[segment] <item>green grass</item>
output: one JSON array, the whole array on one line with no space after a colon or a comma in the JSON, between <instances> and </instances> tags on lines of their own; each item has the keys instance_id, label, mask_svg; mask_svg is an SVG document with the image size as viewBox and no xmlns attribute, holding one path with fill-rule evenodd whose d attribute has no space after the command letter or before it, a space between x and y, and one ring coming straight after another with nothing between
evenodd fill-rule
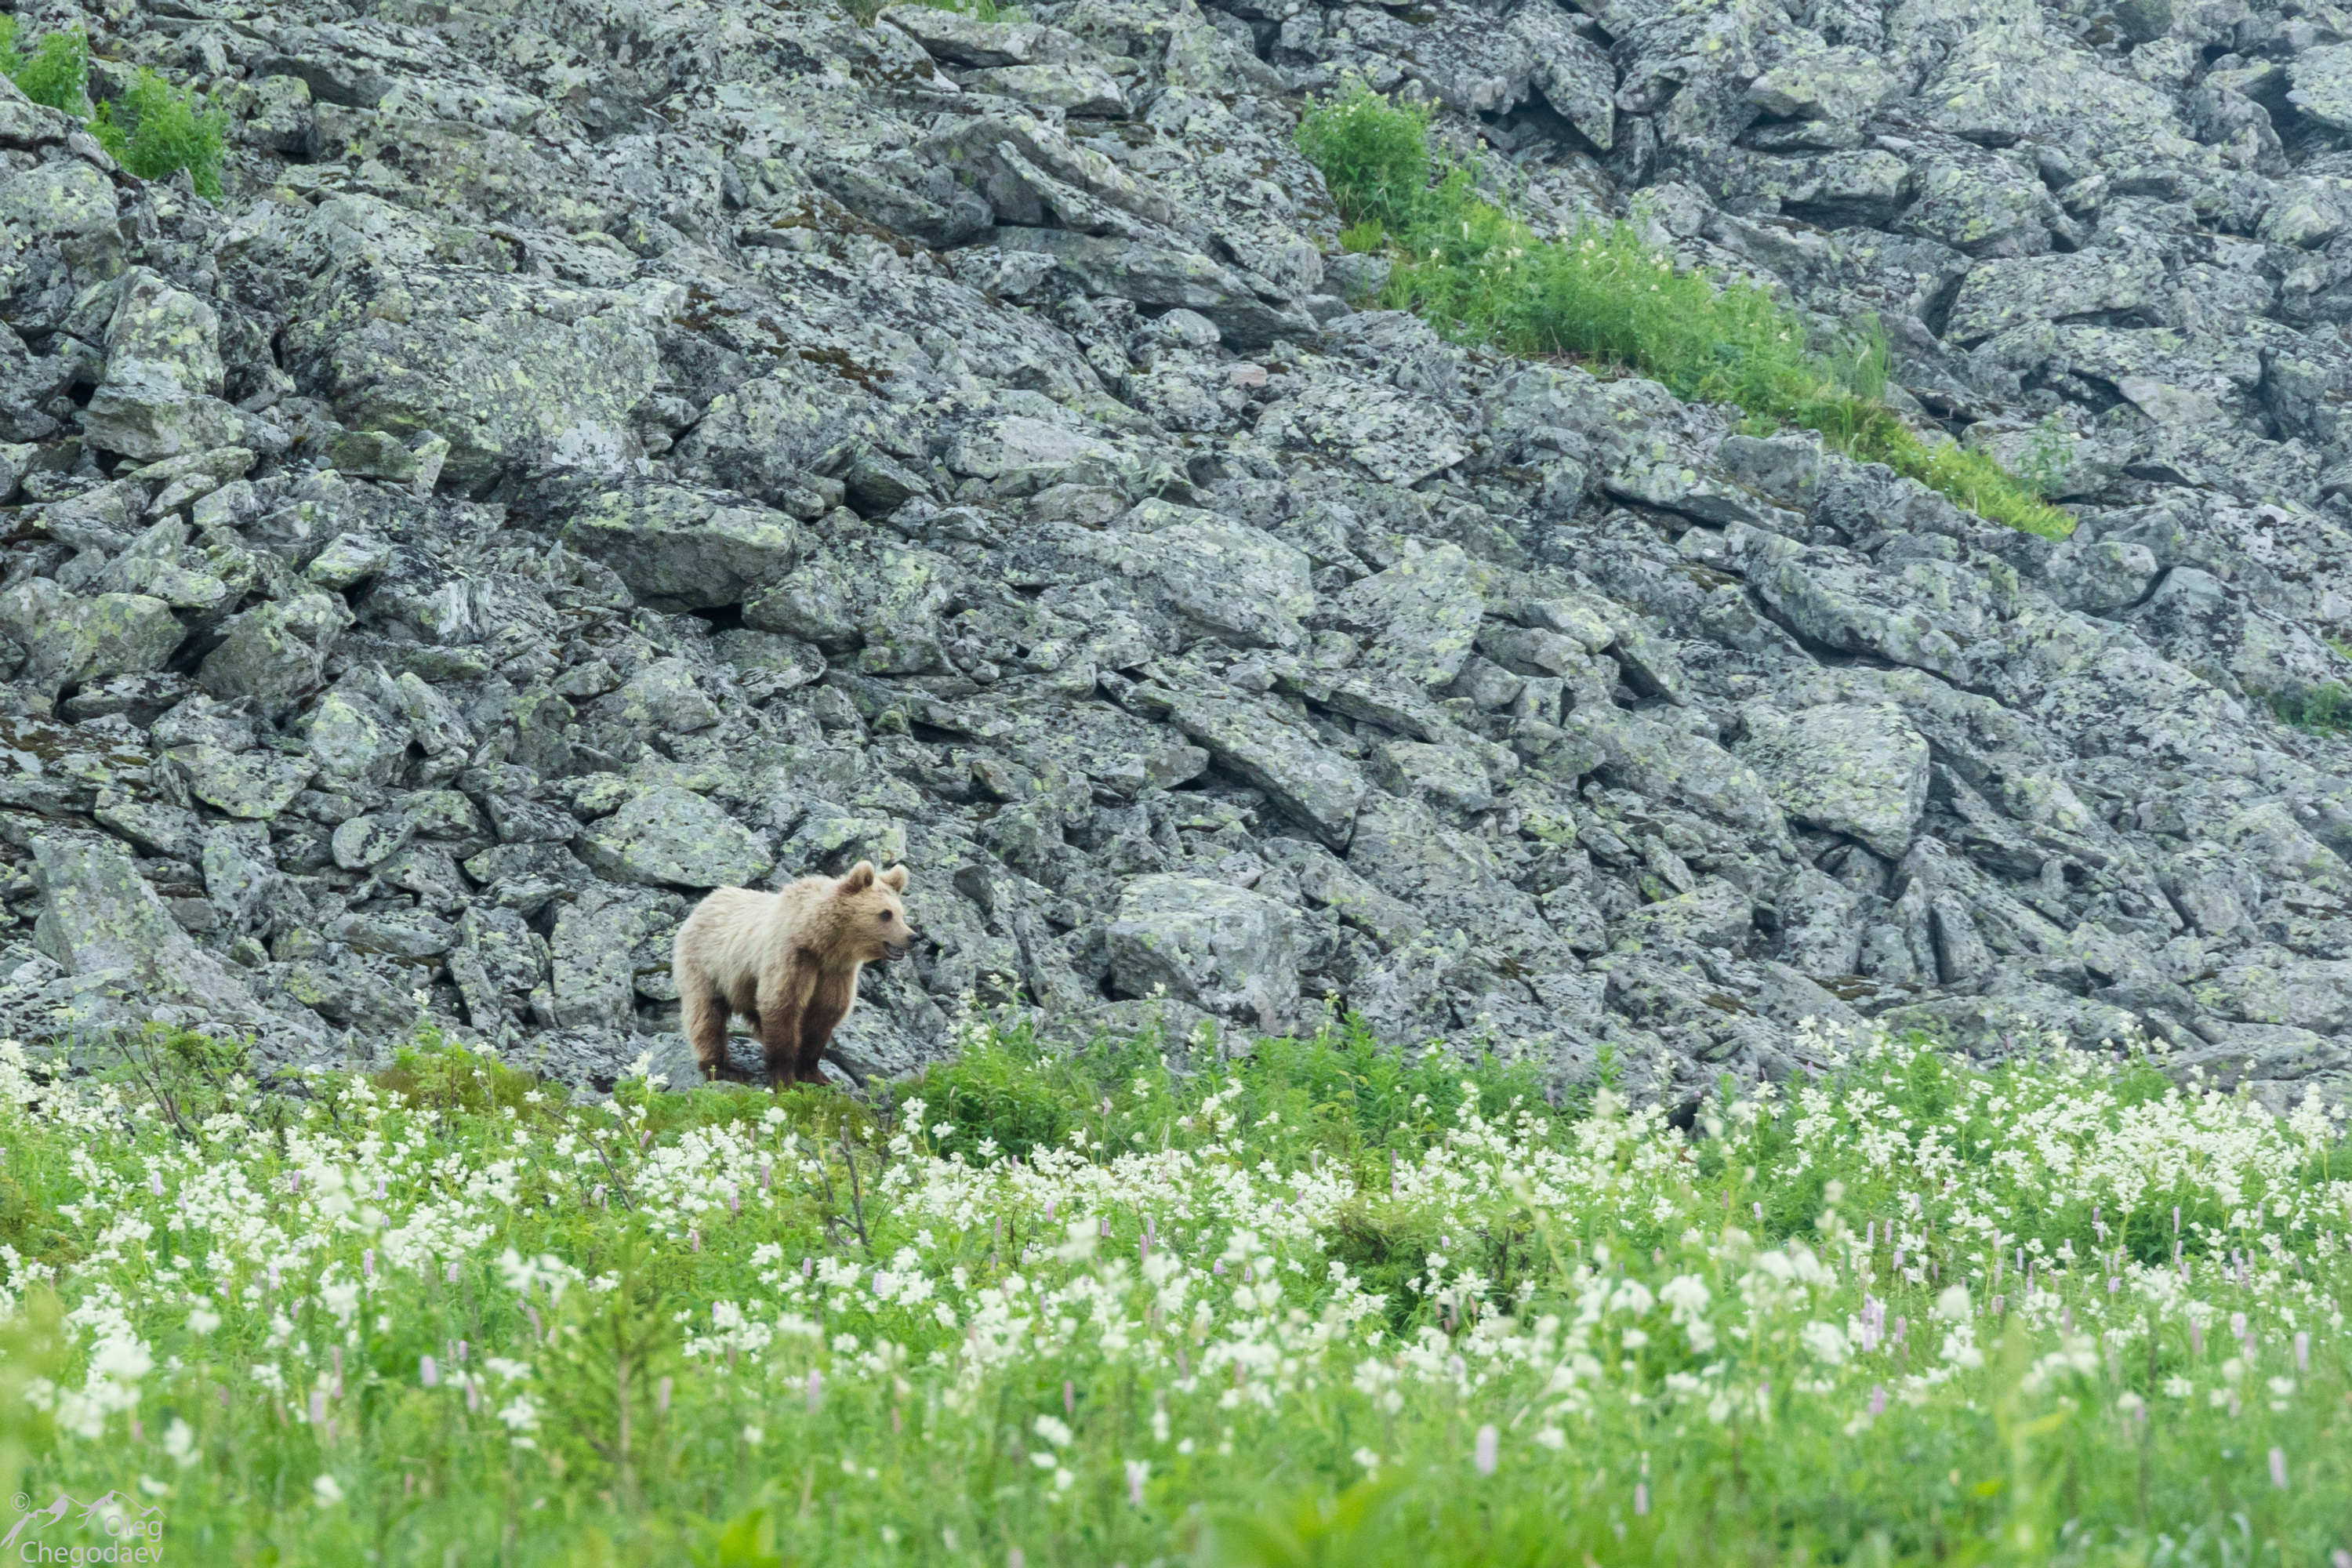
<instances>
[{"instance_id":1,"label":"green grass","mask_svg":"<svg viewBox=\"0 0 2352 1568\"><path fill-rule=\"evenodd\" d=\"M1762 428L1796 426L1822 432L1837 449L1919 480L1989 518L2053 539L2072 531L2073 519L1989 455L1919 437L1884 405L1887 353L1874 322L1865 322L1826 352L1809 345L1801 321L1766 291L1677 270L1624 223L1592 224L1563 240L1541 240L1525 222L1479 194L1472 170L1440 166L1426 144L1427 110L1398 107L1363 89L1307 115L1298 131L1299 147L1323 174L1346 223L1342 244L1358 251L1385 250L1393 265L1379 303L1419 313L1447 336L1530 356L1569 356L1637 369L1687 400L1733 403Z\"/></svg>"},{"instance_id":2,"label":"green grass","mask_svg":"<svg viewBox=\"0 0 2352 1568\"><path fill-rule=\"evenodd\" d=\"M0 16L0 74L5 74L32 101L80 117L87 117L88 45L79 32L58 32L43 37L30 57L19 53L16 46L16 18L12 16Z\"/></svg>"},{"instance_id":3,"label":"green grass","mask_svg":"<svg viewBox=\"0 0 2352 1568\"><path fill-rule=\"evenodd\" d=\"M301 1098L257 1096L237 1047L157 1028L104 1078L58 1080L0 1044L0 1496L131 1499L171 1560L215 1564L1152 1564L2011 1563L2328 1565L2352 1541L2352 1147L2315 1099L2287 1117L2169 1079L2147 1058L2048 1048L1981 1069L1897 1039L1812 1039L1831 1075L1770 1093L1725 1087L1686 1134L1601 1085L1549 1105L1525 1068L1386 1048L1342 1024L1183 1079L1151 1036L1056 1051L1010 1015L965 1020L960 1058L863 1103L826 1090L665 1092L634 1079L608 1104L585 1104L427 1030L376 1076L319 1076ZM105 1544L71 1518L39 1532L46 1547Z\"/></svg>"},{"instance_id":4,"label":"green grass","mask_svg":"<svg viewBox=\"0 0 2352 1568\"><path fill-rule=\"evenodd\" d=\"M226 119L219 110L203 109L193 89L176 89L143 67L121 99L119 111L114 103L100 103L91 127L101 145L126 169L142 179L160 180L186 168L197 193L210 200L222 195L221 171L226 137Z\"/></svg>"}]
</instances>

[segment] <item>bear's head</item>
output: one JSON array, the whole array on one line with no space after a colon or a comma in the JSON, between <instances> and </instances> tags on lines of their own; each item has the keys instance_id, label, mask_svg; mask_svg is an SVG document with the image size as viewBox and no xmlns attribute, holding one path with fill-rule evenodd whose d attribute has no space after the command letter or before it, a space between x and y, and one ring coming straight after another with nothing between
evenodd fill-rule
<instances>
[{"instance_id":1,"label":"bear's head","mask_svg":"<svg viewBox=\"0 0 2352 1568\"><path fill-rule=\"evenodd\" d=\"M835 929L843 943L850 949L847 956L860 963L884 963L905 956L911 947L911 936L901 896L909 878L903 864L878 872L871 861L861 861L835 883Z\"/></svg>"}]
</instances>

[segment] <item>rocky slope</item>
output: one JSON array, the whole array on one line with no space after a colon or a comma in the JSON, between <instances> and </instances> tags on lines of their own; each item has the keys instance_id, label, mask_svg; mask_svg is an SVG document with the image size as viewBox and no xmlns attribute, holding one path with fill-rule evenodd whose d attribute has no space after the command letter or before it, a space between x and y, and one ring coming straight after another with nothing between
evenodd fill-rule
<instances>
[{"instance_id":1,"label":"rocky slope","mask_svg":"<svg viewBox=\"0 0 2352 1568\"><path fill-rule=\"evenodd\" d=\"M166 0L23 4L19 36L86 28L104 97L142 63L206 90L234 119L226 201L121 173L75 122L0 89L0 487L3 490L0 1019L28 1039L164 1017L253 1033L271 1062L364 1058L425 1011L572 1080L604 1084L646 1050L677 1060L666 943L698 890L895 858L912 863L918 957L875 977L841 1045L864 1068L901 1070L945 1049L960 997L1021 994L1074 1033L1150 1011L1280 1029L1343 1005L1397 1039L1488 1040L1572 1082L1612 1047L1644 1093L1790 1070L1800 1019L1885 1016L1991 1053L2046 1028L2091 1043L2134 1026L2270 1096L2352 1087L2352 742L2282 726L2271 707L2352 674L2327 640L2352 619L2352 14L2317 1L1606 0L1318 5L1310 0L1061 0L1015 19L698 0ZM1291 135L1308 100L1355 80L1439 104L1438 136L1549 228L1625 215L1685 259L1768 284L1830 327L1876 312L1912 418L2057 473L2083 523L2063 545L1997 528L1916 485L1627 380L1461 351L1406 315L1359 309L1381 264L1339 251L1337 216Z\"/></svg>"}]
</instances>

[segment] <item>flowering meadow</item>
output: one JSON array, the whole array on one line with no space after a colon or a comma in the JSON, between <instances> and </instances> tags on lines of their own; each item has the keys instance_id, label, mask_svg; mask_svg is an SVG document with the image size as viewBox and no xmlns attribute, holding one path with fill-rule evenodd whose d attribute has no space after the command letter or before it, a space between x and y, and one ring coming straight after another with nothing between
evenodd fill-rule
<instances>
[{"instance_id":1,"label":"flowering meadow","mask_svg":"<svg viewBox=\"0 0 2352 1568\"><path fill-rule=\"evenodd\" d=\"M157 1031L109 1073L56 1079L14 1044L0 1047L0 1474L20 1513L62 1494L161 1521L158 1561L199 1563L1050 1565L1907 1562L2352 1565L2352 1143L2315 1095L2284 1118L2129 1053L2046 1047L1988 1068L1884 1037L1815 1037L1820 1080L1717 1096L1681 1126L1600 1086L1555 1107L1512 1069L1434 1050L1398 1055L1342 1026L1235 1055L1148 1037L1055 1054L1011 1016L968 1025L960 1059L862 1100L820 1089L668 1093L640 1077L593 1104L425 1032L390 1071L312 1079L304 1095L256 1094L233 1047Z\"/></svg>"}]
</instances>

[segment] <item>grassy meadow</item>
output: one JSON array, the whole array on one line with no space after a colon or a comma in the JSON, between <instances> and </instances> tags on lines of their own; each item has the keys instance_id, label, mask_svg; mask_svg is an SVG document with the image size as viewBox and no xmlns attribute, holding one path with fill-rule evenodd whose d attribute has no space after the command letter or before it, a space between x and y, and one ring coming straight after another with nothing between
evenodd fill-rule
<instances>
[{"instance_id":1,"label":"grassy meadow","mask_svg":"<svg viewBox=\"0 0 2352 1568\"><path fill-rule=\"evenodd\" d=\"M2179 1086L2143 1055L2060 1047L1980 1068L1899 1039L1816 1037L1820 1079L1716 1098L1684 1129L1600 1085L1556 1106L1508 1066L1384 1049L1343 1025L1237 1054L1147 1037L1053 1051L1011 1014L966 1017L961 1058L863 1103L830 1090L667 1092L640 1078L591 1104L425 1030L390 1071L317 1078L303 1097L255 1095L235 1048L157 1032L107 1074L54 1079L16 1045L0 1046L0 1479L37 1509L62 1493L158 1535L162 1561L216 1564L1079 1564L2273 1563L2341 1568L2352 1542L2352 1145L2316 1098L2282 1117L2218 1089ZM69 1512L40 1542L104 1544Z\"/></svg>"}]
</instances>

